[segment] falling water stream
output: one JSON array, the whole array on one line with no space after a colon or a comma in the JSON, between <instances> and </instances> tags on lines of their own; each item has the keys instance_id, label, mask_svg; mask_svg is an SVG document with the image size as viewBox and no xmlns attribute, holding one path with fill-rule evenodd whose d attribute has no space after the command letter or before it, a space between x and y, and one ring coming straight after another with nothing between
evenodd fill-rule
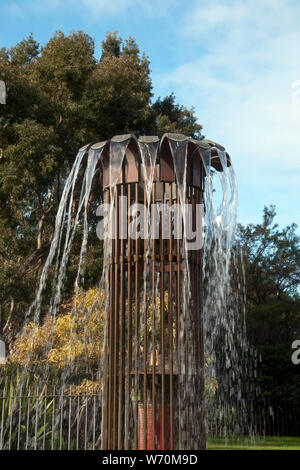
<instances>
[{"instance_id":1,"label":"falling water stream","mask_svg":"<svg viewBox=\"0 0 300 470\"><path fill-rule=\"evenodd\" d=\"M245 283L243 267L243 258L236 243L237 227L237 186L235 174L232 166L227 166L226 152L218 149L218 156L222 166L222 171L217 173L209 171L205 187L205 202L204 273L204 331L205 351L208 357L207 375L217 380L217 388L215 393L210 393L207 399L207 420L215 421L215 433L225 438L231 435L240 436L248 436L252 442L255 438L255 429L251 414L255 401L256 396L259 392L255 384L255 366L247 339L245 319ZM215 201L215 189L217 177L222 191L217 204Z\"/></svg>"}]
</instances>

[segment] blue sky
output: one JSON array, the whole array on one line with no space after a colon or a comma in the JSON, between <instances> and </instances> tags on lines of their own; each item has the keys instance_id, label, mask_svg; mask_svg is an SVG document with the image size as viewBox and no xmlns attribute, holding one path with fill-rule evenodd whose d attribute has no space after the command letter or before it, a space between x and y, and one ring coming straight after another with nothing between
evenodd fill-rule
<instances>
[{"instance_id":1,"label":"blue sky","mask_svg":"<svg viewBox=\"0 0 300 470\"><path fill-rule=\"evenodd\" d=\"M6 1L0 0L0 47L14 45L32 31L36 39L43 45L57 29L68 33L72 30L82 29L94 38L96 45L96 54L99 58L101 41L107 32L117 30L122 38L134 36L141 50L146 52L150 60L154 96L163 96L174 91L178 102L189 107L194 106L205 135L225 146L232 158L239 183L239 220L243 223L260 222L264 205L275 204L278 212L277 220L282 227L295 221L300 226L299 188L300 172L300 2L296 0L213 0L209 2L201 0L43 0Z\"/></svg>"}]
</instances>

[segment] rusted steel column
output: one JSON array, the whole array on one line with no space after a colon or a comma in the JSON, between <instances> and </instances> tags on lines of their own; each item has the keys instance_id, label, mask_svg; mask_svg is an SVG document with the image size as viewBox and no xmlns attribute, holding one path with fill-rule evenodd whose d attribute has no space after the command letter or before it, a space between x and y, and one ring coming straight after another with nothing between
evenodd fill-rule
<instances>
[{"instance_id":1,"label":"rusted steel column","mask_svg":"<svg viewBox=\"0 0 300 470\"><path fill-rule=\"evenodd\" d=\"M188 139L183 135L167 134L160 140L156 137L143 137L138 140L130 135L114 137L103 154L103 178L104 200L114 204L115 239L111 240L106 287L108 294L107 317L104 359L102 426L102 449L205 449L204 414L204 366L202 300L202 247L187 252L184 240L178 237L175 228L180 227L184 235L186 230L180 211L185 203L191 204L193 231L199 223L196 216L197 205L203 203L203 198L206 164L202 153L211 148L211 161L216 169L221 170L213 142ZM143 204L145 216L149 201L151 206L150 228L144 218L143 227L139 226L139 212L132 211L132 204ZM175 154L177 145L186 160L184 165ZM149 239L139 237L142 227ZM155 208L159 209L160 219L155 218ZM116 180L118 160L120 165ZM176 212L176 203L181 209ZM169 235L165 239L165 229Z\"/></svg>"}]
</instances>

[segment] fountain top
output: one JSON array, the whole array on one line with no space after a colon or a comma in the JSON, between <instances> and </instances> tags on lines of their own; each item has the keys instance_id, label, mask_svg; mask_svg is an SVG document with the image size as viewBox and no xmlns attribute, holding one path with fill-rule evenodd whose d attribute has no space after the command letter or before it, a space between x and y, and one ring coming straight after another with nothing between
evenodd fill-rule
<instances>
[{"instance_id":1,"label":"fountain top","mask_svg":"<svg viewBox=\"0 0 300 470\"><path fill-rule=\"evenodd\" d=\"M182 151L180 152L179 161L185 154L187 159L187 177L190 185L197 187L201 187L201 179L200 175L202 166L205 173L209 172L209 166L220 172L223 171L224 163L222 163L220 155L222 153L223 162L226 161L227 167L231 165L230 157L223 146L211 140L207 139L197 140L186 136L182 134L170 133L165 133L160 140L158 136L143 136L137 137L133 134L116 135L109 140L87 144L80 149L82 151L97 151L101 152L101 156L99 160L103 167L103 184L106 188L109 184L109 164L112 148L116 149L119 145L126 148L125 153L125 174L119 178L118 183L127 182L135 182L140 181L141 152L143 147L148 146L148 150L153 154L148 161L148 171L153 163L157 166L156 175L155 179L164 182L171 182L175 180L175 174L171 152L174 145L178 148L182 145ZM154 158L154 163L149 161Z\"/></svg>"},{"instance_id":2,"label":"fountain top","mask_svg":"<svg viewBox=\"0 0 300 470\"><path fill-rule=\"evenodd\" d=\"M199 140L187 137L183 134L171 133L165 133L160 140L158 136L141 136L137 139L134 134L128 134L118 135L114 136L109 140L87 144L80 149L81 151L91 149L95 150L107 145L111 142L119 143L124 142L127 140L130 141L132 139L137 142L146 143L156 143L160 142L160 148L165 140L177 142L182 142L186 141L191 144L197 147L200 151L211 149L212 151L212 160L215 156L218 159L217 150L224 151L227 151L223 146L212 140L208 139L203 139ZM230 157L227 152L226 152L227 158L227 165L231 166ZM216 165L216 170L221 171L220 165Z\"/></svg>"}]
</instances>

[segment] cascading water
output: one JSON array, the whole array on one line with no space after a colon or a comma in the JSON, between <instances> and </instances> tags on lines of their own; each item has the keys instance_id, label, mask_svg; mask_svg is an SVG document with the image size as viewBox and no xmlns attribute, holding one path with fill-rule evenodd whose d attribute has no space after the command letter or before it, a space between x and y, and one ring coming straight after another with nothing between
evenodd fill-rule
<instances>
[{"instance_id":1,"label":"cascading water","mask_svg":"<svg viewBox=\"0 0 300 470\"><path fill-rule=\"evenodd\" d=\"M186 239L188 221L186 200L187 184L187 177L186 179L187 168L188 140L178 141L170 140L170 147L173 160L176 179L179 195L180 210L182 215L183 227L183 244L182 248L183 252L183 314L180 320L180 333L181 339L180 341L181 349L179 353L180 362L179 366L180 372L180 387L182 392L181 403L181 410L183 425L184 428L193 426L197 435L197 429L200 429L199 416L196 410L202 406L203 397L197 395L197 387L194 378L195 372L197 367L195 361L193 334L192 305L192 291L190 274L189 257L187 246L187 237ZM190 414L193 413L193 418Z\"/></svg>"},{"instance_id":2,"label":"cascading water","mask_svg":"<svg viewBox=\"0 0 300 470\"><path fill-rule=\"evenodd\" d=\"M209 171L206 179L205 192L205 237L203 270L204 274L204 327L205 349L207 356L207 375L217 381L215 390L209 393L206 404L207 410L206 414L208 429L213 428L215 434L226 438L231 435L240 436L248 436L252 441L255 437L255 430L252 415L255 399L259 392L255 384L255 363L251 360L252 352L247 341L245 318L245 285L242 256L236 243L237 227L237 186L235 174L232 166L227 167L227 157L224 151L216 148L223 172L213 173ZM215 203L214 179L219 178L219 184L222 190L219 205ZM208 162L212 158L208 154L206 158Z\"/></svg>"},{"instance_id":3,"label":"cascading water","mask_svg":"<svg viewBox=\"0 0 300 470\"><path fill-rule=\"evenodd\" d=\"M225 416L222 434L230 431L239 434L252 432L246 393L249 389L246 373L251 369L247 361L247 346L243 305L243 279L236 281L240 272L239 255L235 250L237 196L236 180L232 165L228 166L227 152L208 144L201 152L206 174L204 200L205 212L203 268L203 286L198 285L198 291L203 289L204 347L208 365L206 375L217 380L216 393L207 392L207 419L216 421ZM75 285L75 294L79 296L84 280L85 265L84 259L88 251L88 210L93 181L101 163L103 165L106 142L97 145L87 146L79 152L65 184L56 218L54 233L49 254L42 272L35 300L27 313L26 322L33 318L34 325L39 323L43 294L51 271L53 291L47 315L52 318L54 327L60 303L70 255L76 232L81 224L82 234ZM180 349L174 363L179 372L179 396L183 433L186 426L192 427L196 438L201 414L197 410L202 399L196 395L197 385L195 378L194 344L192 336L193 326L190 271L185 232L187 218L185 201L187 189L186 177L188 141L184 138L178 141L169 140L179 197L178 201L182 215L184 236L181 255L183 260L182 313L180 321ZM144 326L135 324L138 329L134 354L138 357L140 347L139 340L151 342L152 358L144 357L144 371L148 362L156 360L157 334L154 322L159 286L162 281L159 272L155 271L151 260L155 244L151 236L155 229L150 209L151 201L155 200L154 178L158 156L159 140L140 138L138 144L145 191L145 254L140 312L144 317ZM103 354L109 345L108 314L110 299L110 287L109 267L112 254L112 232L115 228L114 211L118 195L116 188L120 177L125 156L130 140L130 136L126 139L113 138L109 145L109 200L107 229L104 244L103 268L98 287L101 296L85 312L86 317L94 310L105 311ZM69 350L70 364L61 376L61 388L65 388L71 375L76 373L77 362L71 363L71 338L77 305L75 301L70 332ZM213 181L218 174L223 195L220 203L216 208ZM216 176L212 175L212 160L218 158L221 170ZM106 373L105 365L99 363L98 379L101 383ZM125 403L131 401L130 390L126 386ZM76 186L80 187L78 202L73 198ZM135 379L136 395L134 399L137 404L138 376L136 372ZM102 409L108 406L107 396L103 394ZM106 437L105 423L102 421L102 440ZM44 380L47 380L48 366L46 362L44 369ZM130 420L125 411L126 427L130 428ZM165 302L163 293L159 302ZM23 381L26 376L26 367L23 373ZM144 379L144 394L146 389L146 379ZM83 176L80 174L86 164ZM163 199L160 204L169 202ZM188 438L183 435L182 442ZM77 206L74 213L74 202ZM135 362L136 371L139 365ZM168 200L171 205L171 195ZM172 271L170 277L172 283Z\"/></svg>"}]
</instances>

